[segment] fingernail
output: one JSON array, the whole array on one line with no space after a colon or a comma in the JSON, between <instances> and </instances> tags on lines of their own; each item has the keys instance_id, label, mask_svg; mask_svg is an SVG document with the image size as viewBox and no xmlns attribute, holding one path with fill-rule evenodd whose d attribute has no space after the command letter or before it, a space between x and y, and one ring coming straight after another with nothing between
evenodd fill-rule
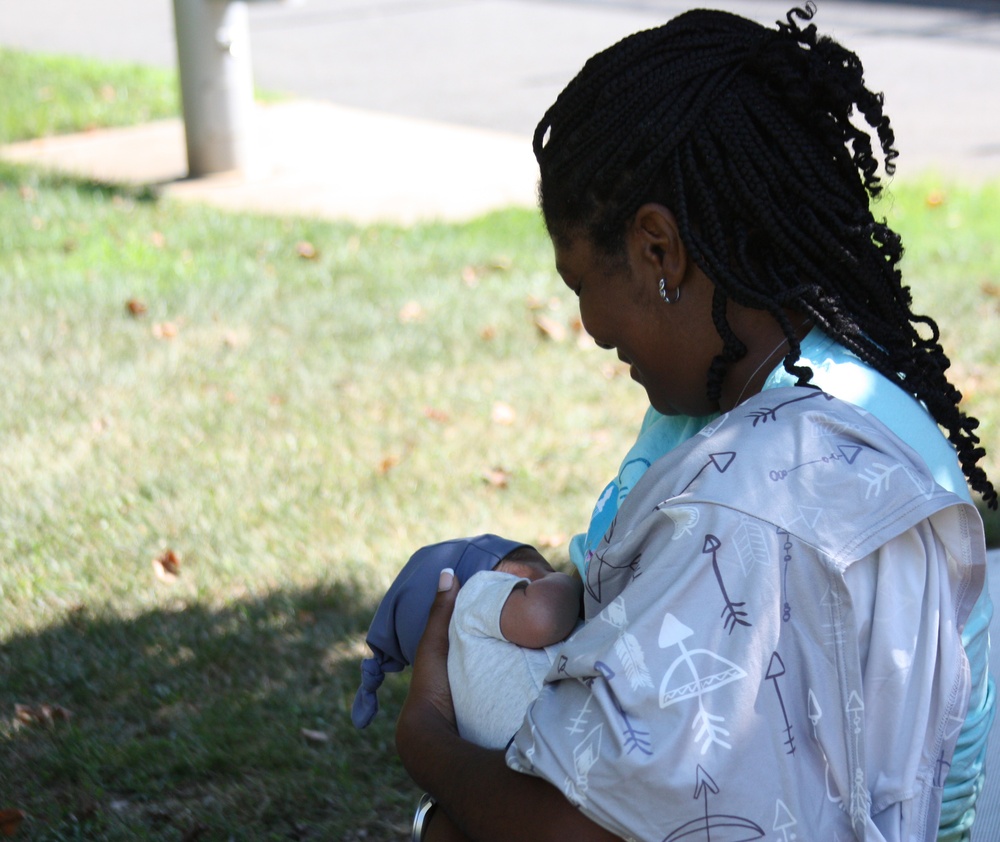
<instances>
[{"instance_id":1,"label":"fingernail","mask_svg":"<svg viewBox=\"0 0 1000 842\"><path fill-rule=\"evenodd\" d=\"M450 590L454 579L454 570L450 568L446 568L441 571L439 578L438 587L439 592Z\"/></svg>"}]
</instances>

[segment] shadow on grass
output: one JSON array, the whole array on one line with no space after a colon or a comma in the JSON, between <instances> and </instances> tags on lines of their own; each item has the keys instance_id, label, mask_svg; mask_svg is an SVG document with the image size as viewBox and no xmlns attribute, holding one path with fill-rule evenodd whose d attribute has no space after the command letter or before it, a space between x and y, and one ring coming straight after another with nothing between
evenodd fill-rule
<instances>
[{"instance_id":1,"label":"shadow on grass","mask_svg":"<svg viewBox=\"0 0 1000 842\"><path fill-rule=\"evenodd\" d=\"M106 199L122 199L138 203L154 203L160 199L158 185L135 185L120 183L113 183L27 164L0 161L0 184L15 186L28 184L36 189L72 189L81 194Z\"/></svg>"},{"instance_id":2,"label":"shadow on grass","mask_svg":"<svg viewBox=\"0 0 1000 842\"><path fill-rule=\"evenodd\" d=\"M405 693L405 681L392 676L381 692L383 711L364 733L354 730L348 713L358 681L360 648L373 606L350 587L319 587L301 592L281 592L214 611L197 606L151 612L131 619L95 616L81 609L60 625L10 640L0 650L0 809L19 808L28 815L18 835L35 840L402 839L418 795L396 759L392 745L393 720ZM17 704L38 710L42 704L60 705L71 713L70 720L22 725L17 723Z\"/></svg>"}]
</instances>

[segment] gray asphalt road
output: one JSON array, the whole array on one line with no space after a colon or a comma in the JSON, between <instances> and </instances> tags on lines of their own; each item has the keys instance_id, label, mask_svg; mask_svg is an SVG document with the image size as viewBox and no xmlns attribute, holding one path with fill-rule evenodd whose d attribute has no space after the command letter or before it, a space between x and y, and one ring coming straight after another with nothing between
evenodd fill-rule
<instances>
[{"instance_id":1,"label":"gray asphalt road","mask_svg":"<svg viewBox=\"0 0 1000 842\"><path fill-rule=\"evenodd\" d=\"M256 0L250 3L253 68L258 86L366 109L528 135L549 103L589 55L630 32L658 24L693 4L674 0L341 0ZM903 170L929 167L1000 170L1000 2L982 0L819 0L818 25L861 54L871 86L884 91L897 131ZM175 63L172 1L162 0L123 3L118 0L0 0L0 45L168 65ZM727 9L770 23L786 14L790 0L701 0L694 5Z\"/></svg>"}]
</instances>

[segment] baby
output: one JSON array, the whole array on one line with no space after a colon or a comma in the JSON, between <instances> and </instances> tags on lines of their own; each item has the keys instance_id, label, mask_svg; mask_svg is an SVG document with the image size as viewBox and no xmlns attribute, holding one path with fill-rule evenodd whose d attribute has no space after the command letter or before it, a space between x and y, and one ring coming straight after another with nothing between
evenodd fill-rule
<instances>
[{"instance_id":1,"label":"baby","mask_svg":"<svg viewBox=\"0 0 1000 842\"><path fill-rule=\"evenodd\" d=\"M437 590L438 578L443 569L452 569L461 586L449 629L449 676L459 733L465 738L490 748L504 748L522 723L526 709L539 692L561 642L573 631L579 620L582 585L579 579L554 570L535 548L488 534L473 538L453 540L419 549L408 561L380 603L366 638L374 656L362 661L362 681L351 712L355 727L365 728L378 710L376 693L386 672L399 671L411 664Z\"/></svg>"}]
</instances>

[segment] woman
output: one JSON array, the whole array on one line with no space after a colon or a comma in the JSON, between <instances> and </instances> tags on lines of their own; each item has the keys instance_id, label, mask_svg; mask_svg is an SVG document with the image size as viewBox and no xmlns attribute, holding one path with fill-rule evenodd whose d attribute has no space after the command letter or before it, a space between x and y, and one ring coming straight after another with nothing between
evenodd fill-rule
<instances>
[{"instance_id":1,"label":"woman","mask_svg":"<svg viewBox=\"0 0 1000 842\"><path fill-rule=\"evenodd\" d=\"M584 578L586 623L573 637L506 754L479 749L457 737L447 687L445 630L457 587L443 580L397 729L397 747L410 774L438 800L425 838L520 839L706 838L961 839L970 828L994 697L986 671L989 616L981 525L968 499L966 481L993 507L997 496L981 468L975 419L962 415L933 320L914 314L898 268L900 239L869 210L881 187L867 125L875 131L890 175L896 153L881 97L866 90L858 57L815 32L811 4L770 29L731 14L697 10L623 41L591 59L544 116L534 136L543 212L563 280L579 295L582 320L599 345L616 351L648 394L652 410L618 480L601 496L590 531L575 555Z\"/></svg>"}]
</instances>

